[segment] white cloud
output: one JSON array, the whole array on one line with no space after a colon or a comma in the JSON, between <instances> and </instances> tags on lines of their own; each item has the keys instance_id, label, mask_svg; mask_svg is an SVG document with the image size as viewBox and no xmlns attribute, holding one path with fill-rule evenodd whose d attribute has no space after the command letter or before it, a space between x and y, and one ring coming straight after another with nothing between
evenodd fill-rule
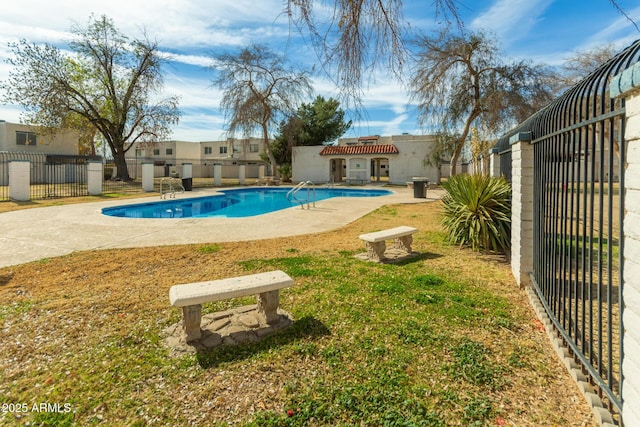
<instances>
[{"instance_id":1,"label":"white cloud","mask_svg":"<svg viewBox=\"0 0 640 427\"><path fill-rule=\"evenodd\" d=\"M182 64L191 65L206 68L212 65L215 62L211 56L201 55L175 54L175 53L160 52L167 59L174 62L178 62Z\"/></svg>"},{"instance_id":2,"label":"white cloud","mask_svg":"<svg viewBox=\"0 0 640 427\"><path fill-rule=\"evenodd\" d=\"M468 26L473 29L485 29L490 31L496 35L504 44L510 44L521 38L526 36L533 26L534 27L547 7L554 1L552 0L496 0L489 9L475 17Z\"/></svg>"}]
</instances>

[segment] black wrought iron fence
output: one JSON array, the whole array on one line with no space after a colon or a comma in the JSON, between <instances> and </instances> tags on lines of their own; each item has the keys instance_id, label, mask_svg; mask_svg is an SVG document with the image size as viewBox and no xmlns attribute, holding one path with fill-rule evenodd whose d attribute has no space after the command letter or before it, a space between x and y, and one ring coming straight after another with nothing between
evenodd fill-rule
<instances>
[{"instance_id":1,"label":"black wrought iron fence","mask_svg":"<svg viewBox=\"0 0 640 427\"><path fill-rule=\"evenodd\" d=\"M108 161L104 163L103 170L103 181L102 190L103 194L126 194L139 193L143 192L142 184L141 163L136 159L127 159L126 163L128 172L129 180L123 180L118 178L117 168L115 164Z\"/></svg>"},{"instance_id":2,"label":"black wrought iron fence","mask_svg":"<svg viewBox=\"0 0 640 427\"><path fill-rule=\"evenodd\" d=\"M29 191L31 200L40 200L50 198L74 197L87 195L87 161L99 161L101 157L91 156L57 155L51 154L23 152L0 152L0 201L9 200L9 166L12 161L29 161L30 186Z\"/></svg>"},{"instance_id":3,"label":"black wrought iron fence","mask_svg":"<svg viewBox=\"0 0 640 427\"><path fill-rule=\"evenodd\" d=\"M498 152L499 157L500 173L507 181L511 182L512 178L512 164L511 147L508 147Z\"/></svg>"},{"instance_id":4,"label":"black wrought iron fence","mask_svg":"<svg viewBox=\"0 0 640 427\"><path fill-rule=\"evenodd\" d=\"M510 133L529 131L534 145L534 227L533 231L534 267L531 277L535 290L553 323L613 413L620 413L622 404L623 310L622 278L624 254L623 239L625 143L624 139L625 117L624 100L611 100L608 90L609 82L612 77L640 60L640 39Z\"/></svg>"}]
</instances>

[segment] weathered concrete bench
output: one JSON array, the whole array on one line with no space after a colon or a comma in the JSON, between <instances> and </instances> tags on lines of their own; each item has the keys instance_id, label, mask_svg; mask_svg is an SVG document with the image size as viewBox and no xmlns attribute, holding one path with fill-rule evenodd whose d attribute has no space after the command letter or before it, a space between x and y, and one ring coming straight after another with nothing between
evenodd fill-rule
<instances>
[{"instance_id":1,"label":"weathered concrete bench","mask_svg":"<svg viewBox=\"0 0 640 427\"><path fill-rule=\"evenodd\" d=\"M258 313L266 324L270 325L279 322L277 311L279 303L279 289L292 286L294 282L292 278L282 271L277 270L269 272L210 281L176 285L172 286L169 293L171 306L182 307L183 311L183 326L187 342L201 339L201 330L202 304L204 303L257 294L257 305Z\"/></svg>"},{"instance_id":2,"label":"weathered concrete bench","mask_svg":"<svg viewBox=\"0 0 640 427\"><path fill-rule=\"evenodd\" d=\"M367 255L369 259L380 262L385 259L386 244L385 241L392 239L394 240L393 248L405 251L409 254L413 252L411 246L412 242L412 236L417 230L416 228L405 226L400 226L394 228L360 235L359 238L364 241L367 249Z\"/></svg>"}]
</instances>

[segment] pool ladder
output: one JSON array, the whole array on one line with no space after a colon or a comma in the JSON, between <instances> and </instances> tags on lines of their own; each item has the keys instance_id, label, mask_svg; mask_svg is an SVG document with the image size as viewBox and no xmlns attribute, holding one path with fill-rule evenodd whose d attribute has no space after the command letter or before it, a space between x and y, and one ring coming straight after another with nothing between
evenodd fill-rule
<instances>
[{"instance_id":1,"label":"pool ladder","mask_svg":"<svg viewBox=\"0 0 640 427\"><path fill-rule=\"evenodd\" d=\"M185 190L180 180L175 177L165 177L160 180L160 195L161 199L166 198L167 194L170 197L175 198L176 192L184 193ZM167 187L166 193L164 187L166 181Z\"/></svg>"},{"instance_id":2,"label":"pool ladder","mask_svg":"<svg viewBox=\"0 0 640 427\"><path fill-rule=\"evenodd\" d=\"M310 181L302 181L295 186L288 192L286 196L289 201L294 201L299 202L303 210L306 202L307 209L310 209L310 203L312 202L315 208L316 192L314 183ZM298 193L305 187L307 191L307 195L306 199L302 199L298 198Z\"/></svg>"}]
</instances>

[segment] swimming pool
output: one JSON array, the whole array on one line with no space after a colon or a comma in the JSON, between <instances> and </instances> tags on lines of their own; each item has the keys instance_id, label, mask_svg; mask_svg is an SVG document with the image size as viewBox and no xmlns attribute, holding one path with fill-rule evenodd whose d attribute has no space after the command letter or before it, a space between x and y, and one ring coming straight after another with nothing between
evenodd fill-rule
<instances>
[{"instance_id":1,"label":"swimming pool","mask_svg":"<svg viewBox=\"0 0 640 427\"><path fill-rule=\"evenodd\" d=\"M193 218L216 217L245 217L259 215L295 206L300 206L298 202L288 200L286 196L291 187L277 188L260 188L235 189L220 191L224 194L211 196L144 203L105 208L102 209L102 214L110 216L132 218ZM316 201L336 197L374 197L392 194L389 190L374 189L368 190L360 189L316 188ZM300 199L306 199L307 189L302 189L299 194Z\"/></svg>"}]
</instances>

